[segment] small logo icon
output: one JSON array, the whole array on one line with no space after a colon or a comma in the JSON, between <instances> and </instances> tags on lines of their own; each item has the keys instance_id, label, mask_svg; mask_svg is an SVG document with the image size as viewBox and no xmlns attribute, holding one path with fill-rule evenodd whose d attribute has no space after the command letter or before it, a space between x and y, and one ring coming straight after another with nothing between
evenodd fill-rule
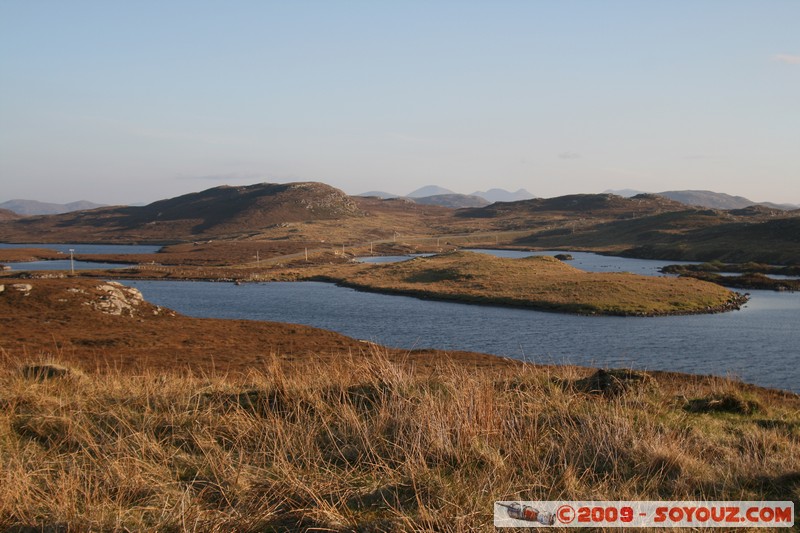
<instances>
[{"instance_id":1,"label":"small logo icon","mask_svg":"<svg viewBox=\"0 0 800 533\"><path fill-rule=\"evenodd\" d=\"M554 525L556 516L552 513L543 511L527 505L522 505L517 502L509 504L499 503L497 504L505 508L509 517L513 519L531 522L537 522L543 525Z\"/></svg>"}]
</instances>

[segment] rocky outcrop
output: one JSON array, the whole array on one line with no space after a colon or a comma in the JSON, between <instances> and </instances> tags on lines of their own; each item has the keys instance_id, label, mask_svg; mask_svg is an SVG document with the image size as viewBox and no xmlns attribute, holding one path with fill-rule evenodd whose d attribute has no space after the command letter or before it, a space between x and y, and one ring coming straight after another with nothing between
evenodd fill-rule
<instances>
[{"instance_id":1,"label":"rocky outcrop","mask_svg":"<svg viewBox=\"0 0 800 533\"><path fill-rule=\"evenodd\" d=\"M134 288L127 287L117 282L106 282L96 287L100 294L97 298L84 303L84 304L106 314L120 316L135 316L144 300L140 291Z\"/></svg>"}]
</instances>

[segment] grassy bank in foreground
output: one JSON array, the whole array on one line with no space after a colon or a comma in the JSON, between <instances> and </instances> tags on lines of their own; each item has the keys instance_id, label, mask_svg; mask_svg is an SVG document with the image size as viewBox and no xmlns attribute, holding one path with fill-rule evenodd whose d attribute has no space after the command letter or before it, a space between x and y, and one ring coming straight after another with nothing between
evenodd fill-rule
<instances>
[{"instance_id":1,"label":"grassy bank in foreground","mask_svg":"<svg viewBox=\"0 0 800 533\"><path fill-rule=\"evenodd\" d=\"M147 303L135 290L97 280L57 279L5 284L0 300L0 531L319 531L441 531L492 530L492 502L499 499L800 500L800 397L712 377L535 366L480 354L391 350L313 328L246 321L193 319ZM55 352L56 364L37 353Z\"/></svg>"},{"instance_id":2,"label":"grassy bank in foreground","mask_svg":"<svg viewBox=\"0 0 800 533\"><path fill-rule=\"evenodd\" d=\"M742 297L717 285L696 280L635 275L627 273L589 273L570 266L552 257L502 258L471 252L457 252L385 265L375 265L357 270L334 270L324 277L355 288L433 298L489 304L509 305L584 314L631 315L644 316L714 312L737 309L743 301Z\"/></svg>"},{"instance_id":3,"label":"grassy bank in foreground","mask_svg":"<svg viewBox=\"0 0 800 533\"><path fill-rule=\"evenodd\" d=\"M334 531L439 530L492 530L492 502L497 499L748 500L800 499L800 398L718 379L622 371L590 375L590 371L521 366L512 371L477 371L451 361L422 374L392 360L378 348L364 357L337 360L313 372L285 373L278 364L238 377L191 377L160 373L88 375L61 367L22 366L5 361L0 372L0 456L4 457L0 492L0 530L18 526L53 526L71 530L256 531L320 529Z\"/></svg>"}]
</instances>

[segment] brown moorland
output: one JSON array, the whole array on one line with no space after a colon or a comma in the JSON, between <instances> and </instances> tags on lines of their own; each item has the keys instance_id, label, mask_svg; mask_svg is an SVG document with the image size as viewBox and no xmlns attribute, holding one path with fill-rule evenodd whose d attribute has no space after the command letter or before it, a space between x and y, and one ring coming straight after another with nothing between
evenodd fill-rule
<instances>
[{"instance_id":1,"label":"brown moorland","mask_svg":"<svg viewBox=\"0 0 800 533\"><path fill-rule=\"evenodd\" d=\"M753 261L785 265L800 264L800 216L795 212L779 212L781 216L765 215L762 210L740 210L733 212L693 209L649 215L638 218L579 225L575 228L563 227L536 232L515 239L514 244L525 247L575 249L612 251L616 254L633 257L670 260L748 262Z\"/></svg>"},{"instance_id":2,"label":"brown moorland","mask_svg":"<svg viewBox=\"0 0 800 533\"><path fill-rule=\"evenodd\" d=\"M4 240L15 242L86 242L151 243L164 244L202 240L266 238L271 240L314 241L336 239L337 244L347 239L371 240L392 237L393 231L418 230L429 224L435 226L434 219L453 211L447 208L422 205L395 200L349 197L339 190L324 184L311 181L285 184L260 184L242 187L223 186L160 201L141 207L109 207L57 215L26 217L22 219L3 221L0 227Z\"/></svg>"},{"instance_id":3,"label":"brown moorland","mask_svg":"<svg viewBox=\"0 0 800 533\"><path fill-rule=\"evenodd\" d=\"M494 500L800 500L800 396L754 387L719 378L636 371L541 367L487 357L498 364L476 365L458 356L413 358L402 352L369 345L331 333L324 346L305 344L323 338L320 331L300 327L293 333L245 321L193 321L140 300L134 292L97 280L32 280L22 291L7 284L0 294L2 325L0 368L0 455L4 459L0 487L0 530L312 531L491 531ZM209 364L227 352L245 354L249 347L264 354L260 361L253 351L239 367ZM49 331L57 354L38 354ZM132 356L115 360L115 353ZM295 356L306 364L290 363Z\"/></svg>"},{"instance_id":4,"label":"brown moorland","mask_svg":"<svg viewBox=\"0 0 800 533\"><path fill-rule=\"evenodd\" d=\"M138 257L135 262L168 261L172 264L229 264L247 259L258 251L272 258L308 250L323 250L399 241L411 244L487 245L588 250L650 258L704 260L757 261L786 264L800 263L800 251L791 236L796 235L800 211L778 211L756 206L729 211L693 209L654 194L625 198L608 194L588 194L498 203L483 208L459 209L423 205L401 199L349 197L337 189L321 183L294 183L290 184L261 184L244 187L220 187L161 201L142 207L111 207L51 216L24 217L18 220L0 220L0 233L7 242L180 243L181 249L165 250L163 257ZM185 246L202 246L203 250L189 250Z\"/></svg>"},{"instance_id":5,"label":"brown moorland","mask_svg":"<svg viewBox=\"0 0 800 533\"><path fill-rule=\"evenodd\" d=\"M68 256L54 250L43 248L4 248L0 250L0 262L24 262L44 260L54 260L63 259Z\"/></svg>"},{"instance_id":6,"label":"brown moorland","mask_svg":"<svg viewBox=\"0 0 800 533\"><path fill-rule=\"evenodd\" d=\"M127 372L145 368L156 370L212 371L241 373L273 360L288 365L320 365L344 354L360 354L372 344L329 331L301 325L245 320L221 320L193 318L147 303L136 290L115 282L75 278L53 279L24 279L4 278L0 283L0 348L20 359L36 356L56 357L88 370L121 369ZM504 359L481 354L458 352L454 356L477 365L503 364ZM407 356L418 360L453 356L431 350L419 350ZM398 357L406 351L389 351Z\"/></svg>"}]
</instances>

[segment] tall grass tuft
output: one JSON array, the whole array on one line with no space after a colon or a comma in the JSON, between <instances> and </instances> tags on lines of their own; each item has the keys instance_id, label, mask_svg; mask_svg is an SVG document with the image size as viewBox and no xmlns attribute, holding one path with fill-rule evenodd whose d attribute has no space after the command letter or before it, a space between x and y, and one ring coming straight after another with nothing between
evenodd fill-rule
<instances>
[{"instance_id":1,"label":"tall grass tuft","mask_svg":"<svg viewBox=\"0 0 800 533\"><path fill-rule=\"evenodd\" d=\"M612 395L585 388L586 372L575 368L552 369L530 366L479 371L452 361L422 371L375 348L369 354L347 357L324 367L287 372L274 360L244 376L128 375L116 371L89 375L63 366L53 373L7 362L0 372L0 529L29 527L77 530L244 531L284 530L490 530L494 500L621 499L800 499L800 412L797 398L752 389L724 380L703 381L664 376L634 380ZM741 411L697 408L705 404L716 406L728 396L759 408Z\"/></svg>"}]
</instances>

